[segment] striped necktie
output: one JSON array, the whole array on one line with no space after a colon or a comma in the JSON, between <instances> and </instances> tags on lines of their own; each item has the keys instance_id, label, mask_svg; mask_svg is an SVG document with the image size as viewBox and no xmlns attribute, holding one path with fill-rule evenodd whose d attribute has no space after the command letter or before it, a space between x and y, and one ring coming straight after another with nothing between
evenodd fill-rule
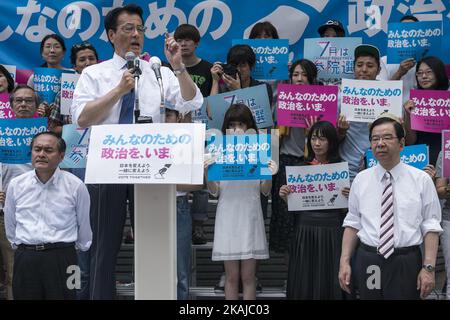
<instances>
[{"instance_id":1,"label":"striped necktie","mask_svg":"<svg viewBox=\"0 0 450 320\"><path fill-rule=\"evenodd\" d=\"M394 252L394 203L392 181L392 175L388 172L386 172L383 177L383 188L381 208L380 243L378 248L378 252L386 259Z\"/></svg>"}]
</instances>

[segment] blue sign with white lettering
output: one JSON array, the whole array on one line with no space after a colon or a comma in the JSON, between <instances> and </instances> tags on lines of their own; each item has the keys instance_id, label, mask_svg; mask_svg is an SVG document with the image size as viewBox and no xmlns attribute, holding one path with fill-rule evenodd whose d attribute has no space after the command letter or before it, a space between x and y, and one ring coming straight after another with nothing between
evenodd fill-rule
<instances>
[{"instance_id":1,"label":"blue sign with white lettering","mask_svg":"<svg viewBox=\"0 0 450 320\"><path fill-rule=\"evenodd\" d=\"M47 131L47 118L33 118L29 119L0 119L0 163L15 164L31 163L31 156L30 147L32 138L38 133Z\"/></svg>"},{"instance_id":2,"label":"blue sign with white lettering","mask_svg":"<svg viewBox=\"0 0 450 320\"><path fill-rule=\"evenodd\" d=\"M271 136L268 134L247 134L235 135L232 134L228 135L213 135L208 143L206 149L216 161L208 167L208 180L212 181L217 180L248 180L271 179L272 173L268 167L268 163L271 158Z\"/></svg>"},{"instance_id":3,"label":"blue sign with white lettering","mask_svg":"<svg viewBox=\"0 0 450 320\"><path fill-rule=\"evenodd\" d=\"M433 22L419 22L397 23L388 23L387 60L389 64L395 64L400 63L404 60L411 58L415 59L415 61L419 61L426 56L434 56L441 57L443 52L441 52L441 44L443 32L442 27L442 22L438 21Z\"/></svg>"},{"instance_id":4,"label":"blue sign with white lettering","mask_svg":"<svg viewBox=\"0 0 450 320\"><path fill-rule=\"evenodd\" d=\"M252 72L253 78L260 80L288 80L288 64L289 40L285 39L234 39L231 45L244 44L249 45L253 50L256 56L256 64Z\"/></svg>"},{"instance_id":5,"label":"blue sign with white lettering","mask_svg":"<svg viewBox=\"0 0 450 320\"><path fill-rule=\"evenodd\" d=\"M400 161L404 163L412 166L421 170L425 168L429 163L429 155L428 146L424 144L418 145L412 145L404 147L400 154ZM379 162L375 158L372 151L369 148L366 152L366 167L369 168L374 166Z\"/></svg>"}]
</instances>

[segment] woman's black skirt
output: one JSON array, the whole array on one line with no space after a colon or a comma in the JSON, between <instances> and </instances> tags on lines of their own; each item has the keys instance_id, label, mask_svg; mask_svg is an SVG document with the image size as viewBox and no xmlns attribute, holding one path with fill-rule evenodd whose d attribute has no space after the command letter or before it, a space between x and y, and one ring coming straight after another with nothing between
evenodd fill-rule
<instances>
[{"instance_id":1,"label":"woman's black skirt","mask_svg":"<svg viewBox=\"0 0 450 320\"><path fill-rule=\"evenodd\" d=\"M295 229L291 244L287 286L287 298L292 299L327 300L344 299L344 293L340 288L338 278L339 265L343 232L342 222L345 216L341 210L329 210L327 211L305 211L296 213L295 222Z\"/></svg>"}]
</instances>

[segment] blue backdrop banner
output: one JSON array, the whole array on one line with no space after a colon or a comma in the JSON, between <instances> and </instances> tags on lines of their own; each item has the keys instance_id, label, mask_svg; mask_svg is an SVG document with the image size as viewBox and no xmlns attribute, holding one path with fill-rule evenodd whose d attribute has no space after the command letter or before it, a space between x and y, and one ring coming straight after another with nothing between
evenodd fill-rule
<instances>
[{"instance_id":1,"label":"blue backdrop banner","mask_svg":"<svg viewBox=\"0 0 450 320\"><path fill-rule=\"evenodd\" d=\"M290 0L252 1L229 0L225 1L211 0L157 0L90 0L84 1L62 0L18 0L14 1L2 1L0 18L0 63L18 66L22 69L31 69L42 64L39 48L40 41L48 33L58 33L65 39L68 50L64 62L64 67L70 67L69 54L71 45L84 41L89 41L98 49L101 59L109 59L112 54L112 48L108 41L103 27L104 17L111 8L131 3L139 4L144 9L144 23L146 27L144 48L149 54L158 56L165 60L163 53L164 32L172 33L180 23L189 23L198 27L202 38L198 51L199 56L210 61L224 61L232 39L247 38L252 27L256 22L268 20L273 23L278 30L280 38L289 40L290 59L302 57L304 39L318 36L317 28L331 18L342 21L347 36L362 37L364 43L370 43L378 46L383 55L386 51L386 37L388 22L398 22L403 15L415 15L421 21L435 21L450 20L450 2L441 0Z\"/></svg>"}]
</instances>

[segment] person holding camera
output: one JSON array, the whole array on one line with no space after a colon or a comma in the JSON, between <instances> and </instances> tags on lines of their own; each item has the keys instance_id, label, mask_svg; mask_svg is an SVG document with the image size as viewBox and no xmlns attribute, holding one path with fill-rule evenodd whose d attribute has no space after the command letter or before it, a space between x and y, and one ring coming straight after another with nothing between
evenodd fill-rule
<instances>
[{"instance_id":1,"label":"person holding camera","mask_svg":"<svg viewBox=\"0 0 450 320\"><path fill-rule=\"evenodd\" d=\"M223 64L219 62L215 62L211 70L213 81L212 87L210 95L251 87L263 84L264 82L259 81L251 77L251 73L256 63L256 56L250 46L239 44L241 45L236 45L230 48L227 55L227 64ZM272 103L272 88L266 83L270 106Z\"/></svg>"}]
</instances>

